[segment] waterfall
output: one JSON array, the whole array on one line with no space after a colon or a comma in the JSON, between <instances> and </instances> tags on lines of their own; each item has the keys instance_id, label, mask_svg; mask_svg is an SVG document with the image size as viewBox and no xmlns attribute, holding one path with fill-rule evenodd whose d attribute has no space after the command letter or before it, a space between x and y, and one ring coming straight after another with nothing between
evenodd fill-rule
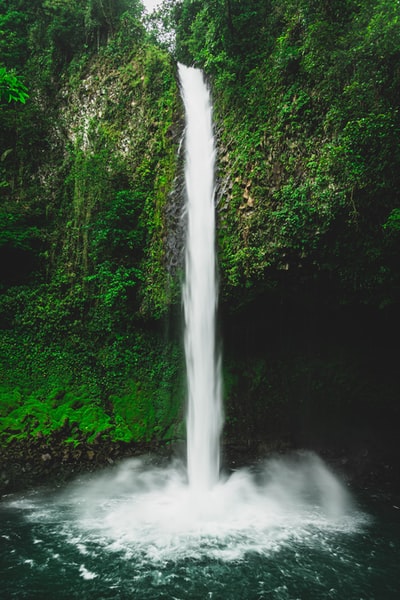
<instances>
[{"instance_id":1,"label":"waterfall","mask_svg":"<svg viewBox=\"0 0 400 600\"><path fill-rule=\"evenodd\" d=\"M216 334L215 327L218 290L217 286L215 248L215 151L210 93L200 70L179 64L179 73L186 118L185 143L185 171L187 228L185 266L185 281L183 287L183 299L185 323L185 351L188 391L187 428L187 456L189 484L193 489L209 490L219 480L220 436L222 426L221 375L220 361L216 348Z\"/></svg>"},{"instance_id":2,"label":"waterfall","mask_svg":"<svg viewBox=\"0 0 400 600\"><path fill-rule=\"evenodd\" d=\"M162 466L149 457L133 457L100 472L81 476L61 490L57 479L54 486L7 495L1 499L0 579L4 598L68 597L83 598L105 598L105 590L123 590L124 598L197 598L206 596L238 600L244 598L349 598L349 590L356 590L358 597L391 598L398 581L398 550L400 543L397 520L386 495L373 520L356 509L348 490L314 453L302 452L257 463L256 470L237 469L219 478L219 443L222 424L220 360L216 348L215 323L218 291L216 278L214 182L215 157L210 96L200 71L179 65L181 88L186 111L186 216L187 225L186 270L183 294L188 392L188 486L186 468L178 461ZM396 535L386 535L391 527ZM379 520L384 513L391 519Z\"/></svg>"}]
</instances>

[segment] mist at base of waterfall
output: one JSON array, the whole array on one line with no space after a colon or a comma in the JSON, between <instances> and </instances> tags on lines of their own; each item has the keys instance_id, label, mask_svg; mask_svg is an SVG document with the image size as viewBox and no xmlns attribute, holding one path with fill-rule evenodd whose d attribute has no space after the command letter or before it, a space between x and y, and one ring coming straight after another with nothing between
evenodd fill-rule
<instances>
[{"instance_id":1,"label":"mist at base of waterfall","mask_svg":"<svg viewBox=\"0 0 400 600\"><path fill-rule=\"evenodd\" d=\"M319 458L312 454L300 454L268 461L254 469L241 469L221 478L219 483L208 492L199 493L188 487L186 469L178 462L167 468L156 468L150 459L131 459L95 475L82 477L61 490L39 489L23 494L13 494L0 501L0 585L2 599L42 600L46 598L92 600L156 600L254 600L264 598L275 600L320 600L326 598L337 600L392 600L399 598L398 561L400 549L400 502L394 498L362 499L362 510L344 487Z\"/></svg>"},{"instance_id":2,"label":"mist at base of waterfall","mask_svg":"<svg viewBox=\"0 0 400 600\"><path fill-rule=\"evenodd\" d=\"M338 531L351 533L366 519L355 507L348 491L316 455L308 453L268 461L254 473L247 469L241 469L223 477L211 490L200 492L187 485L186 472L182 464L176 463L167 468L154 467L144 459L131 459L123 462L116 468L77 481L48 502L39 495L14 501L13 506L23 509L28 519L45 522L55 520L61 511L64 519L60 533L72 544L97 543L109 551L122 551L128 557L140 555L146 561L157 561L207 557L217 558L224 561L240 560L248 553L271 554L295 540L312 547L319 544L319 531Z\"/></svg>"}]
</instances>

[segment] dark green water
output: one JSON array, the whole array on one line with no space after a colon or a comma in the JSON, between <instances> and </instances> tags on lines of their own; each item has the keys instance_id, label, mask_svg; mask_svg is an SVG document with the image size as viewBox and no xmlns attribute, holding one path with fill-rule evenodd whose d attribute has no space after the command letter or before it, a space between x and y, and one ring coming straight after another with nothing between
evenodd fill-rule
<instances>
[{"instance_id":1,"label":"dark green water","mask_svg":"<svg viewBox=\"0 0 400 600\"><path fill-rule=\"evenodd\" d=\"M247 471L223 482L217 492L204 494L199 501L189 494L180 469L150 470L136 463L133 467L79 483L62 491L41 490L22 495L9 495L0 503L0 598L59 599L191 599L251 600L266 598L284 600L294 599L385 600L400 598L400 512L396 498L363 493L344 510L327 512L321 488L331 497L335 491L331 480L318 485L318 501L311 490L310 468L279 467L280 474L257 479ZM296 473L297 483L292 485Z\"/></svg>"}]
</instances>

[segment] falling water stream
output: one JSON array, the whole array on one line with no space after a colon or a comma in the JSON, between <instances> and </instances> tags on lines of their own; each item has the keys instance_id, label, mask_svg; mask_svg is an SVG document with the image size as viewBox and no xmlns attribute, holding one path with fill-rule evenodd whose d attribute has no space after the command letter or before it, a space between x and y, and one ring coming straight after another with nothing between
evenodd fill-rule
<instances>
[{"instance_id":1,"label":"falling water stream","mask_svg":"<svg viewBox=\"0 0 400 600\"><path fill-rule=\"evenodd\" d=\"M210 96L200 70L178 66L186 115L186 213L187 229L186 274L183 289L185 324L185 346L188 386L187 459L159 468L150 458L131 459L100 473L80 478L63 489L41 489L5 497L0 504L0 591L2 599L105 599L254 600L264 598L279 600L319 600L326 598L341 600L391 600L399 597L398 564L400 549L399 503L386 496L362 499L368 510L361 510L344 484L314 453L302 453L268 460L252 468L220 473L219 445L222 423L220 363L215 340L215 321L217 297L215 253L214 161L215 157Z\"/></svg>"},{"instance_id":2,"label":"falling water stream","mask_svg":"<svg viewBox=\"0 0 400 600\"><path fill-rule=\"evenodd\" d=\"M207 490L217 483L219 476L219 449L222 420L220 361L216 355L215 338L215 325L217 298L217 285L215 269L215 224L214 185L215 153L210 94L200 70L179 65L179 71L186 114L185 153L186 210L187 224L185 283L183 290L183 298L185 318L185 351L187 370L188 395L187 438L188 451L187 456L189 484L197 489Z\"/></svg>"}]
</instances>

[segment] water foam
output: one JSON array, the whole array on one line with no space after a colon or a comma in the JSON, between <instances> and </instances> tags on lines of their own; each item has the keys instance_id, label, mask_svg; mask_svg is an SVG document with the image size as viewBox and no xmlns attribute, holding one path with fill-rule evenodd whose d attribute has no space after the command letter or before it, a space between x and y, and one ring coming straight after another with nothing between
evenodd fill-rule
<instances>
[{"instance_id":1,"label":"water foam","mask_svg":"<svg viewBox=\"0 0 400 600\"><path fill-rule=\"evenodd\" d=\"M116 468L76 482L53 501L53 509L69 514L64 531L72 544L87 551L88 544L96 543L110 551L124 553L128 558L138 554L153 562L206 556L228 561L241 559L249 552L270 554L293 542L317 544L321 536L328 532L354 532L365 519L356 509L349 492L321 460L311 453L266 461L255 473L248 469L241 469L221 478L213 488L200 492L188 486L186 472L182 464L177 463L167 468L153 467L145 459L133 459L125 461ZM32 519L43 518L46 513L38 502L36 511L30 503Z\"/></svg>"}]
</instances>

